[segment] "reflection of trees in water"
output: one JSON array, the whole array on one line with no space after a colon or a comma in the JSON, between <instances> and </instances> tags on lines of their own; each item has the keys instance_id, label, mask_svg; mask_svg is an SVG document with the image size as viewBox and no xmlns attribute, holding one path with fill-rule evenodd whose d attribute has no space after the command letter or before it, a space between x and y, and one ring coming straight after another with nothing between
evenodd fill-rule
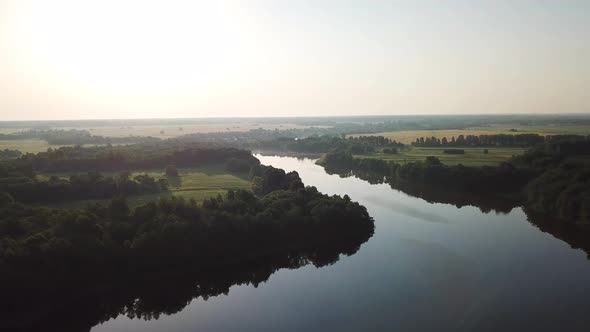
<instances>
[{"instance_id":1,"label":"reflection of trees in water","mask_svg":"<svg viewBox=\"0 0 590 332\"><path fill-rule=\"evenodd\" d=\"M587 225L568 222L544 215L534 211L525 207L524 210L527 216L528 221L543 232L550 234L556 238L568 243L573 249L581 249L587 254L587 258L590 259L590 227Z\"/></svg>"},{"instance_id":2,"label":"reflection of trees in water","mask_svg":"<svg viewBox=\"0 0 590 332\"><path fill-rule=\"evenodd\" d=\"M492 193L479 192L475 193L462 191L451 188L444 188L423 183L415 183L398 181L392 177L387 177L377 172L358 170L326 168L326 172L330 174L337 174L342 177L356 177L372 184L388 183L393 189L399 190L409 195L421 198L431 203L441 203L452 204L458 207L467 206L474 206L484 213L489 213L493 211L497 213L509 213L513 208L522 206L522 202L518 198L503 196L499 196ZM527 216L527 220L542 231L547 233L567 243L573 248L582 250L590 257L590 227L561 220L534 211L523 205L523 209Z\"/></svg>"},{"instance_id":3,"label":"reflection of trees in water","mask_svg":"<svg viewBox=\"0 0 590 332\"><path fill-rule=\"evenodd\" d=\"M186 264L170 264L154 262L152 271L137 273L112 271L112 280L105 280L103 284L95 289L75 286L60 289L60 295L36 297L34 291L28 291L28 284L3 284L1 289L4 299L0 301L0 331L4 328L20 331L89 331L91 327L120 315L148 320L157 319L163 314L168 315L181 311L194 299L201 298L206 300L210 297L229 294L230 287L237 285L252 285L256 287L268 280L271 275L280 269L296 269L309 264L319 267L333 264L338 261L340 254L352 255L372 236L372 232L327 239L320 244L316 242L307 248L289 250L284 252L265 255L250 261L243 261L204 271L197 266ZM26 307L10 308L10 301L19 297L26 297ZM154 268L162 265L168 267L164 269Z\"/></svg>"},{"instance_id":4,"label":"reflection of trees in water","mask_svg":"<svg viewBox=\"0 0 590 332\"><path fill-rule=\"evenodd\" d=\"M404 181L373 171L326 168L326 172L330 174L336 174L342 177L356 177L372 184L389 184L393 189L398 190L415 197L421 198L430 203L439 203L452 204L458 207L469 206L474 206L478 208L484 213L489 213L493 211L497 213L508 213L514 208L520 205L519 200L512 197L497 195L491 192L484 191L475 193L448 187L443 187L426 183L421 183L409 181Z\"/></svg>"}]
</instances>

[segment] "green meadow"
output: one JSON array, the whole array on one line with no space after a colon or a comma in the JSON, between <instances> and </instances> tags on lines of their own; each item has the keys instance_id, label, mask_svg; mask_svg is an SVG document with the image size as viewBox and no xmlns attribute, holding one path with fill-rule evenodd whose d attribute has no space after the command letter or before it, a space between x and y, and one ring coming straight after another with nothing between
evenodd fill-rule
<instances>
[{"instance_id":1,"label":"green meadow","mask_svg":"<svg viewBox=\"0 0 590 332\"><path fill-rule=\"evenodd\" d=\"M29 140L0 140L0 150L8 149L11 150L18 150L24 153L36 153L46 151L49 147L56 148L60 146L56 145L50 145L44 140L38 140L33 139Z\"/></svg>"},{"instance_id":2,"label":"green meadow","mask_svg":"<svg viewBox=\"0 0 590 332\"><path fill-rule=\"evenodd\" d=\"M462 164L466 166L492 166L497 165L509 159L514 155L520 155L527 149L517 148L487 148L488 154L484 153L485 148L462 148L466 153L461 155L446 154L442 151L449 148L437 148L413 147L404 149L400 149L398 154L384 154L381 152L363 155L355 155L356 158L374 158L393 161L403 163L407 162L420 161L424 160L427 156L434 156L438 158L446 165L453 165Z\"/></svg>"},{"instance_id":3,"label":"green meadow","mask_svg":"<svg viewBox=\"0 0 590 332\"><path fill-rule=\"evenodd\" d=\"M406 144L410 144L420 137L435 137L441 139L445 137L448 139L462 135L483 135L504 134L508 135L523 134L538 134L543 136L564 134L571 135L590 135L590 125L540 125L502 124L491 124L486 126L471 127L464 129L434 130L404 130L387 132L364 134L351 134L346 136L352 137L367 136L383 136L396 141Z\"/></svg>"},{"instance_id":4,"label":"green meadow","mask_svg":"<svg viewBox=\"0 0 590 332\"><path fill-rule=\"evenodd\" d=\"M248 178L248 174L231 174L225 171L224 165L219 164L188 168L179 168L179 177L167 177L163 170L132 171L132 176L143 174L147 174L157 179L166 178L169 183L169 191L161 193L128 197L127 199L129 206L136 206L151 201L157 200L161 197L168 197L173 196L188 199L193 199L199 203L208 198L224 194L229 190L250 190L250 182ZM100 202L106 202L109 200L81 200L50 205L54 207L77 208L81 208L89 204ZM63 174L42 174L39 178L45 178L51 175L64 176L68 176ZM118 172L112 173L103 172L104 175L116 175Z\"/></svg>"}]
</instances>

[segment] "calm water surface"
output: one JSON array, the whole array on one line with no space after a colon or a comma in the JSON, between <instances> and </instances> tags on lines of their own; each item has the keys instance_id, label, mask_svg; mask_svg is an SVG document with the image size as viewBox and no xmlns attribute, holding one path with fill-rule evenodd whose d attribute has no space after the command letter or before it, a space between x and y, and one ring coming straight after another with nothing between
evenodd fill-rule
<instances>
[{"instance_id":1,"label":"calm water surface","mask_svg":"<svg viewBox=\"0 0 590 332\"><path fill-rule=\"evenodd\" d=\"M530 224L519 208L508 214L483 213L475 207L458 208L445 204L432 204L392 189L387 184L373 185L359 179L329 175L311 159L299 160L291 157L257 156L264 164L298 172L306 185L313 185L326 194L348 195L365 206L376 223L375 235L352 256L343 256L335 264L320 268L309 265L295 270L282 269L272 275L268 281L256 287L249 285L233 286L227 294L203 300L195 299L179 313L148 321L121 316L93 328L92 332L115 331L258 331L262 330L283 331L325 330L351 331L368 330L422 330L453 331L461 330L494 331L507 330L590 331L590 262L583 251L577 250Z\"/></svg>"}]
</instances>

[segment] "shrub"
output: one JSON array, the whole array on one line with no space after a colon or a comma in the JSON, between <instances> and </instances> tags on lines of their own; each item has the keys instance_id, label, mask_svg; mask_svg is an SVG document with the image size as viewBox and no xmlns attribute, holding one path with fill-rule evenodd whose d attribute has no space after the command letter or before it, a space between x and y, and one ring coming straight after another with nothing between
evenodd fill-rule
<instances>
[{"instance_id":1,"label":"shrub","mask_svg":"<svg viewBox=\"0 0 590 332\"><path fill-rule=\"evenodd\" d=\"M165 172L166 176L171 177L178 177L179 175L179 173L176 167L177 166L172 165L168 165L165 170Z\"/></svg>"}]
</instances>

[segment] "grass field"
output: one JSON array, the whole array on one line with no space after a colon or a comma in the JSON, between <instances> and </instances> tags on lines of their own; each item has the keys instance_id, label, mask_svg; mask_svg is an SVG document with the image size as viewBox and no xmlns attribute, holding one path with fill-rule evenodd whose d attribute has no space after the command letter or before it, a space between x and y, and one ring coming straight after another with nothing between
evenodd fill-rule
<instances>
[{"instance_id":1,"label":"grass field","mask_svg":"<svg viewBox=\"0 0 590 332\"><path fill-rule=\"evenodd\" d=\"M115 126L75 127L56 127L53 129L61 129L68 130L72 129L83 130L87 130L94 135L110 137L145 136L150 136L164 139L169 138L176 137L187 134L198 133L229 132L243 132L255 129L265 129L272 130L277 129L281 130L292 129L302 129L311 127L311 126L289 123L267 123L245 122L226 122L222 123L184 124L177 125L163 124L152 124L128 126ZM32 128L0 128L0 133L7 134L28 130ZM313 126L316 127L327 127L325 126Z\"/></svg>"},{"instance_id":2,"label":"grass field","mask_svg":"<svg viewBox=\"0 0 590 332\"><path fill-rule=\"evenodd\" d=\"M46 141L42 140L0 140L0 150L8 149L13 150L18 150L24 153L34 153L46 151L50 147L56 148L60 146L56 145L49 145Z\"/></svg>"},{"instance_id":3,"label":"grass field","mask_svg":"<svg viewBox=\"0 0 590 332\"><path fill-rule=\"evenodd\" d=\"M32 153L45 152L49 148L55 149L64 146L69 146L67 145L49 145L45 140L38 140L32 139L30 140L0 140L0 150L9 149L14 150L18 150L24 153ZM100 146L102 145L90 144L85 144L84 147ZM113 145L118 145L117 143Z\"/></svg>"},{"instance_id":4,"label":"grass field","mask_svg":"<svg viewBox=\"0 0 590 332\"><path fill-rule=\"evenodd\" d=\"M224 194L229 190L250 190L250 182L247 177L247 174L236 175L227 173L224 169L223 164L190 168L179 168L179 178L168 178L169 184L169 191L162 193L134 196L128 198L128 205L135 206L164 197L176 196L201 202L207 198L214 197L220 194ZM82 200L55 204L51 204L52 207L73 208L81 208L89 204L100 202L107 202L110 200ZM147 174L157 179L166 178L163 170L134 171L132 176L140 174ZM105 175L112 175L117 173L102 173ZM52 174L50 175L66 176L65 174ZM50 176L46 174L41 177Z\"/></svg>"},{"instance_id":5,"label":"grass field","mask_svg":"<svg viewBox=\"0 0 590 332\"><path fill-rule=\"evenodd\" d=\"M195 124L170 126L154 125L147 126L119 127L109 127L81 128L89 130L94 135L113 137L122 137L131 135L138 136L147 136L158 137L163 139L175 137L187 134L198 133L229 132L245 132L254 129L267 129L272 130L277 129L281 130L290 129L300 129L309 127L293 124L266 124L248 123L240 122L242 123L202 124Z\"/></svg>"},{"instance_id":6,"label":"grass field","mask_svg":"<svg viewBox=\"0 0 590 332\"><path fill-rule=\"evenodd\" d=\"M446 165L453 165L462 164L466 166L493 166L509 159L514 155L520 155L527 149L513 148L488 148L488 154L483 153L484 148L465 148L465 154L461 155L444 154L443 151L446 148L420 148L414 147L400 150L398 154L390 154L377 153L365 155L355 155L356 158L375 158L394 161L402 163L416 161L422 161L428 156L434 156L438 158Z\"/></svg>"},{"instance_id":7,"label":"grass field","mask_svg":"<svg viewBox=\"0 0 590 332\"><path fill-rule=\"evenodd\" d=\"M150 136L164 139L177 137L183 135L195 133L232 132L243 132L255 129L263 129L274 130L301 129L311 127L295 124L284 123L282 124L275 124L237 122L233 123L219 123L176 125L154 125L132 126L127 127L113 126L96 127L92 128L86 127L64 127L55 129L72 129L87 130L93 135L109 137ZM48 147L57 148L61 145L49 145L45 140L31 140L0 140L0 149L6 149L19 150L24 153L34 153L46 151ZM31 129L29 128L0 128L0 134L9 134Z\"/></svg>"},{"instance_id":8,"label":"grass field","mask_svg":"<svg viewBox=\"0 0 590 332\"><path fill-rule=\"evenodd\" d=\"M0 134L11 134L19 132L23 130L22 128L0 128Z\"/></svg>"},{"instance_id":9,"label":"grass field","mask_svg":"<svg viewBox=\"0 0 590 332\"><path fill-rule=\"evenodd\" d=\"M179 178L168 178L170 193L163 193L164 196L169 195L180 196L188 199L192 198L199 202L207 198L226 193L229 189L238 190L236 189L250 190L250 182L247 178L247 174L239 175L230 174L226 172L223 165L215 165L192 168L183 168L179 169ZM132 175L143 174L147 174L157 179L166 178L163 170L158 171L136 172ZM133 200L139 203L157 198L157 195L136 196Z\"/></svg>"},{"instance_id":10,"label":"grass field","mask_svg":"<svg viewBox=\"0 0 590 332\"><path fill-rule=\"evenodd\" d=\"M417 138L424 137L433 137L441 138L446 137L449 139L454 136L455 138L461 135L511 134L512 135L522 133L534 133L542 135L570 134L585 135L590 135L590 126L584 125L558 125L530 126L515 124L504 124L500 125L494 125L469 128L462 130L422 130L400 131L387 132L368 134L357 134L347 135L352 137L365 136L383 136L405 144L409 144L416 141ZM517 131L509 131L514 128Z\"/></svg>"},{"instance_id":11,"label":"grass field","mask_svg":"<svg viewBox=\"0 0 590 332\"><path fill-rule=\"evenodd\" d=\"M470 130L482 130L489 131L508 132L512 134L523 133L536 133L542 135L570 134L581 135L590 135L590 125L545 125L539 126L515 124L493 124L486 126L467 128ZM510 132L510 129L515 129L517 132Z\"/></svg>"}]
</instances>

